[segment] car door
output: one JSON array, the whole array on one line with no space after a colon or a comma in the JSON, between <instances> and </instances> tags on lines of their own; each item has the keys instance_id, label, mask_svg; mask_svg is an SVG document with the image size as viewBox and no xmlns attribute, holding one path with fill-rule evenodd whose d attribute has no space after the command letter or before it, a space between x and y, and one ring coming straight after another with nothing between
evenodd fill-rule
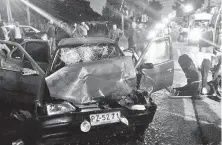
<instances>
[{"instance_id":1,"label":"car door","mask_svg":"<svg viewBox=\"0 0 222 145\"><path fill-rule=\"evenodd\" d=\"M17 96L18 96L19 90L19 78L22 68L22 59L21 61L22 55L20 54L16 54L16 56L11 57L11 53L3 53L2 49L7 49L8 47L8 46L4 44L0 44L1 49L0 50L0 98L11 100ZM10 48L12 47L11 45ZM17 53L16 51L15 53Z\"/></svg>"},{"instance_id":2,"label":"car door","mask_svg":"<svg viewBox=\"0 0 222 145\"><path fill-rule=\"evenodd\" d=\"M27 51L30 56L34 59L41 68L41 70L42 68L45 72L48 67L50 59L50 49L49 45L47 41L27 41L24 45L25 50ZM30 68L31 66L30 60L29 62L25 57L24 59L24 67Z\"/></svg>"},{"instance_id":3,"label":"car door","mask_svg":"<svg viewBox=\"0 0 222 145\"><path fill-rule=\"evenodd\" d=\"M36 70L32 67L28 68L24 67L23 60L25 58L24 53L19 50L18 48L13 48L17 50L13 50L3 61L1 58L0 77L0 89L1 93L0 98L14 102L25 103L33 103L36 99L42 80L40 76ZM20 65L17 64L22 64Z\"/></svg>"},{"instance_id":4,"label":"car door","mask_svg":"<svg viewBox=\"0 0 222 145\"><path fill-rule=\"evenodd\" d=\"M172 48L171 41L169 37L162 37L164 38L160 38L153 41L151 41L150 45L144 50L146 50L140 61L137 63L141 63L138 65L150 64L151 67L143 67L142 66L141 71L144 76L143 76L141 81L141 85L145 86L149 86L151 82L153 86L153 91L157 91L165 88L172 85L173 81L174 71L174 63L172 55Z\"/></svg>"}]
</instances>

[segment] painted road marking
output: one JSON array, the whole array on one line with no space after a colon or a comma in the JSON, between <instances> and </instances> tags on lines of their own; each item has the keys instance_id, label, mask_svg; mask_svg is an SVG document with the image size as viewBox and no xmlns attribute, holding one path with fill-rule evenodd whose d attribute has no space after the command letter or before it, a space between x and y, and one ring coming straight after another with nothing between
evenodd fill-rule
<instances>
[{"instance_id":1,"label":"painted road marking","mask_svg":"<svg viewBox=\"0 0 222 145\"><path fill-rule=\"evenodd\" d=\"M184 119L188 121L192 121L195 120L196 121L195 113L194 110L193 105L191 99L182 99L182 100L184 104L184 115L185 113Z\"/></svg>"}]
</instances>

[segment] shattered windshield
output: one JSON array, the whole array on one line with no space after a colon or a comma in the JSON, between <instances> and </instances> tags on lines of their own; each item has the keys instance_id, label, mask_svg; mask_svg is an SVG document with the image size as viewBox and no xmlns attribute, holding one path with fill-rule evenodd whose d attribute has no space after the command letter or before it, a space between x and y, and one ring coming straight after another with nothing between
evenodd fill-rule
<instances>
[{"instance_id":1,"label":"shattered windshield","mask_svg":"<svg viewBox=\"0 0 222 145\"><path fill-rule=\"evenodd\" d=\"M54 62L51 70L55 71L65 66L67 66L79 63L88 62L99 60L107 59L112 58L118 57L120 54L119 50L115 44L92 44L90 45L86 44L82 44L84 45L79 45L71 47L64 47L58 50L54 59Z\"/></svg>"}]
</instances>

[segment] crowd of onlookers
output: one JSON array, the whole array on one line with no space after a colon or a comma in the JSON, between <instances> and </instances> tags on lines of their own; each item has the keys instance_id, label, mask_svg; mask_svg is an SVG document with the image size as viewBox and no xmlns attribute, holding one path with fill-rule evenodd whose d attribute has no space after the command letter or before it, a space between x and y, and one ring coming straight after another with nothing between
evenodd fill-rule
<instances>
[{"instance_id":1,"label":"crowd of onlookers","mask_svg":"<svg viewBox=\"0 0 222 145\"><path fill-rule=\"evenodd\" d=\"M55 22L51 19L47 24L46 29L45 31L48 37L47 37L51 48L51 52L53 52L60 41L65 38L78 37L82 37L95 36L97 32L99 37L100 36L107 37L111 39L113 39L117 44L120 40L121 42L121 38L127 39L128 46L126 47L135 49L138 53L142 52L142 48L143 49L145 44L144 42L148 33L148 26L141 23L137 24L136 22L132 22L128 30L124 30L124 31L119 28L118 28L117 24L112 24L112 26L111 26L106 23L100 25L100 27L94 27L98 24L96 24L81 22L80 24L74 23L72 25L68 25L67 23L60 21L62 22ZM1 22L0 25L0 40L9 40L14 42L21 43L24 41L24 34L23 29L20 28L18 22L15 22L12 29L8 32L7 31L5 27L3 22Z\"/></svg>"},{"instance_id":2,"label":"crowd of onlookers","mask_svg":"<svg viewBox=\"0 0 222 145\"><path fill-rule=\"evenodd\" d=\"M8 40L13 41L19 43L21 43L22 42L24 38L24 34L23 29L22 30L19 26L19 23L17 22L16 21L14 26L13 24L13 28L9 31L8 32L4 26L5 25L1 20L0 25L0 40Z\"/></svg>"}]
</instances>

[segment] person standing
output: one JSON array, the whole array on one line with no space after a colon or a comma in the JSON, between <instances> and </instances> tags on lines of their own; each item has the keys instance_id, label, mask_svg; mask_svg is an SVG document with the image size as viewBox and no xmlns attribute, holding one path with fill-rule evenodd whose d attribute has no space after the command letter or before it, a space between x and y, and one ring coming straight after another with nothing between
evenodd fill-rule
<instances>
[{"instance_id":1,"label":"person standing","mask_svg":"<svg viewBox=\"0 0 222 145\"><path fill-rule=\"evenodd\" d=\"M122 32L119 28L118 29L116 24L115 23L109 33L109 38L114 39L112 40L116 40L115 41L118 45L119 40L121 36Z\"/></svg>"},{"instance_id":2,"label":"person standing","mask_svg":"<svg viewBox=\"0 0 222 145\"><path fill-rule=\"evenodd\" d=\"M132 22L132 24L131 28L128 32L128 37L129 35L128 42L128 48L132 48L135 49L136 47L136 29L137 25L136 22Z\"/></svg>"},{"instance_id":3,"label":"person standing","mask_svg":"<svg viewBox=\"0 0 222 145\"><path fill-rule=\"evenodd\" d=\"M87 37L89 28L85 23L86 22L82 22L80 26L81 33L82 37Z\"/></svg>"},{"instance_id":4,"label":"person standing","mask_svg":"<svg viewBox=\"0 0 222 145\"><path fill-rule=\"evenodd\" d=\"M72 37L78 37L79 36L79 32L77 23L74 23L72 30Z\"/></svg>"},{"instance_id":5,"label":"person standing","mask_svg":"<svg viewBox=\"0 0 222 145\"><path fill-rule=\"evenodd\" d=\"M60 27L58 29L55 38L56 36L56 44L58 44L61 40L65 38L69 38L72 37L72 33L70 28L69 27L67 23L61 23Z\"/></svg>"},{"instance_id":6,"label":"person standing","mask_svg":"<svg viewBox=\"0 0 222 145\"><path fill-rule=\"evenodd\" d=\"M47 31L46 30L48 38L49 40L49 44L51 49L50 53L51 51L51 55L54 51L55 49L55 26L52 24L54 23L53 20L51 20L48 22Z\"/></svg>"},{"instance_id":7,"label":"person standing","mask_svg":"<svg viewBox=\"0 0 222 145\"><path fill-rule=\"evenodd\" d=\"M17 42L18 43L22 43L24 38L24 31L19 27L19 23L17 22L15 22L15 26L14 27L9 33L9 34L11 41Z\"/></svg>"},{"instance_id":8,"label":"person standing","mask_svg":"<svg viewBox=\"0 0 222 145\"><path fill-rule=\"evenodd\" d=\"M2 22L0 22L0 39L3 40L9 40L8 34L6 28L4 27L4 23Z\"/></svg>"}]
</instances>

